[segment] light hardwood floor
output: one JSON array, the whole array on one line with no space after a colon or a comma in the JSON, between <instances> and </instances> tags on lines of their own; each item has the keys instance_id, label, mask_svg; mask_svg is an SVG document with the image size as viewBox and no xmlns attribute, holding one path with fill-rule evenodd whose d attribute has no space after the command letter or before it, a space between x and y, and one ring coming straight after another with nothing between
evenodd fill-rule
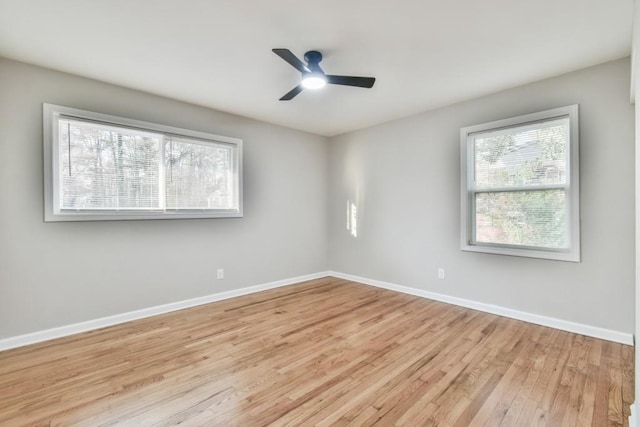
<instances>
[{"instance_id":1,"label":"light hardwood floor","mask_svg":"<svg viewBox=\"0 0 640 427\"><path fill-rule=\"evenodd\" d=\"M533 425L580 426L626 425L629 405L633 400L633 348L334 278L326 278L189 309L0 353L0 425L172 425L243 426L286 425L526 426Z\"/></svg>"}]
</instances>

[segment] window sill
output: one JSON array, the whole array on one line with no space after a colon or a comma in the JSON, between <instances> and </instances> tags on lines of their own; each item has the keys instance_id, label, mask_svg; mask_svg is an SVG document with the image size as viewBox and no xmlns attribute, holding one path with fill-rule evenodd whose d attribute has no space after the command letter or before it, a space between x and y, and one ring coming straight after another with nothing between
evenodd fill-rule
<instances>
[{"instance_id":1,"label":"window sill","mask_svg":"<svg viewBox=\"0 0 640 427\"><path fill-rule=\"evenodd\" d=\"M573 262L580 263L580 254L575 251L571 252L558 252L537 250L521 248L500 247L463 244L461 248L463 251L501 255L522 257L543 259L561 261Z\"/></svg>"},{"instance_id":2,"label":"window sill","mask_svg":"<svg viewBox=\"0 0 640 427\"><path fill-rule=\"evenodd\" d=\"M44 222L70 222L93 221L107 221L130 220L155 220L178 219L202 219L225 218L238 218L243 217L243 212L235 210L234 211L206 212L158 212L154 213L150 212L112 213L101 212L95 213L84 212L78 213L45 213Z\"/></svg>"}]
</instances>

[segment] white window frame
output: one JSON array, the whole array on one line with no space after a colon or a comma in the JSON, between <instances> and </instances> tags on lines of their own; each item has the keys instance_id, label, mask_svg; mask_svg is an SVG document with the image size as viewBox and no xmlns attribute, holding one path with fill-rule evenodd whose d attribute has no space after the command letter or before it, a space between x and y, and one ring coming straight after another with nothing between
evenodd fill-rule
<instances>
[{"instance_id":1,"label":"white window frame","mask_svg":"<svg viewBox=\"0 0 640 427\"><path fill-rule=\"evenodd\" d=\"M45 209L44 218L45 222L69 221L135 220L198 218L226 218L243 216L243 192L242 153L243 141L240 139L174 127L67 107L44 103L43 108L44 182L44 205ZM233 162L234 192L237 196L237 208L233 209L164 210L147 210L138 212L129 210L120 211L110 210L103 210L97 211L61 209L59 201L60 185L59 154L59 134L58 123L61 118L85 120L142 131L147 131L168 136L194 138L204 142L218 145L222 144L233 147Z\"/></svg>"},{"instance_id":2,"label":"white window frame","mask_svg":"<svg viewBox=\"0 0 640 427\"><path fill-rule=\"evenodd\" d=\"M461 154L461 250L466 251L576 262L580 262L579 163L579 136L578 105L571 105L544 111L462 128L460 132ZM569 118L569 134L567 175L567 183L562 186L567 197L569 245L569 250L558 250L515 245L495 244L474 241L475 231L475 208L474 203L476 190L474 184L474 147L473 138L475 134L559 119L560 118ZM555 185L549 187L559 188Z\"/></svg>"}]
</instances>

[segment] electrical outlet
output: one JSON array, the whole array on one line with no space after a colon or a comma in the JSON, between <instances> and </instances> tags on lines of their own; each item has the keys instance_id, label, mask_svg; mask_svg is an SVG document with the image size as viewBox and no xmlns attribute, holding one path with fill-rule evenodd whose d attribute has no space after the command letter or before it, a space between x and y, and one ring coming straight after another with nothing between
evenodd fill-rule
<instances>
[{"instance_id":1,"label":"electrical outlet","mask_svg":"<svg viewBox=\"0 0 640 427\"><path fill-rule=\"evenodd\" d=\"M438 278L441 279L445 279L445 269L443 268L438 268Z\"/></svg>"},{"instance_id":2,"label":"electrical outlet","mask_svg":"<svg viewBox=\"0 0 640 427\"><path fill-rule=\"evenodd\" d=\"M220 268L218 269L217 270L217 279L219 280L224 278L224 269Z\"/></svg>"}]
</instances>

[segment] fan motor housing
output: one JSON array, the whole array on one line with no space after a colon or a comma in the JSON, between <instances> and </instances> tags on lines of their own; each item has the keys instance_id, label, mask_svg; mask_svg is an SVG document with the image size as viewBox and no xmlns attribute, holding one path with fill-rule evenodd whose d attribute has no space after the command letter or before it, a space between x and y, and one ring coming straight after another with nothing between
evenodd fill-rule
<instances>
[{"instance_id":1,"label":"fan motor housing","mask_svg":"<svg viewBox=\"0 0 640 427\"><path fill-rule=\"evenodd\" d=\"M322 61L323 56L320 52L313 50L309 51L308 51L304 54L304 58L307 63L311 65L312 64L317 64Z\"/></svg>"}]
</instances>

